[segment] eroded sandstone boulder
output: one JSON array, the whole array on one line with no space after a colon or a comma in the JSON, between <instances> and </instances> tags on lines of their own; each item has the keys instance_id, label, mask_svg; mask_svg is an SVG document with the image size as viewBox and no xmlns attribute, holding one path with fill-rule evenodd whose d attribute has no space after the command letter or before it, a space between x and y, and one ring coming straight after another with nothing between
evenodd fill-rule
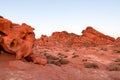
<instances>
[{"instance_id":1,"label":"eroded sandstone boulder","mask_svg":"<svg viewBox=\"0 0 120 80\"><path fill-rule=\"evenodd\" d=\"M35 29L30 26L24 23L21 25L13 23L11 21L4 18L0 18L0 42L1 50L3 50L9 53L14 54L16 55L16 59L22 59L26 57L30 57L30 56L32 52L33 43L35 39L35 36L33 30ZM34 61L34 56L33 59Z\"/></svg>"}]
</instances>

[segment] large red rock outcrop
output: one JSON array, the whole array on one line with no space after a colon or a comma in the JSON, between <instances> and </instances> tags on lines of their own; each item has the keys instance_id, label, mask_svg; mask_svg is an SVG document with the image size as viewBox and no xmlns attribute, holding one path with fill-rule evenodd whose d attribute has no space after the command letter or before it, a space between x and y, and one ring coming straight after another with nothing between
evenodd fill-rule
<instances>
[{"instance_id":1,"label":"large red rock outcrop","mask_svg":"<svg viewBox=\"0 0 120 80\"><path fill-rule=\"evenodd\" d=\"M80 36L73 33L69 33L65 31L61 31L63 32L53 32L51 36L47 37L49 36L44 35L40 36L42 37L36 40L38 44L38 42L39 42L41 46L54 46L63 47L67 46L65 47L70 47L74 45L74 43L79 42L79 40Z\"/></svg>"},{"instance_id":2,"label":"large red rock outcrop","mask_svg":"<svg viewBox=\"0 0 120 80\"><path fill-rule=\"evenodd\" d=\"M1 49L0 53L0 80L120 80L120 75L119 77L120 71L120 55L119 57L120 49L120 38L115 39L111 37L105 35L97 31L91 27L87 27L82 33L84 34L80 35L77 35L73 33L69 33L65 31L59 32L55 32L50 36L42 35L40 39L35 39L35 34L34 36L33 28L24 23L21 25L13 23L10 21L0 16L0 51ZM48 63L48 64L44 66L34 64L32 63L44 64ZM14 55L16 55L16 59L20 59L24 58L24 60L15 60L15 56ZM33 63L29 62L25 62L28 61L33 61ZM88 47L82 47L84 46L90 46ZM5 54L7 53L11 53L12 54ZM113 44L111 45L108 44Z\"/></svg>"},{"instance_id":3,"label":"large red rock outcrop","mask_svg":"<svg viewBox=\"0 0 120 80\"><path fill-rule=\"evenodd\" d=\"M39 48L40 47L36 48L35 49L36 45L50 47L70 47L87 46L102 45L106 44L110 44L116 41L115 40L115 39L109 36L103 34L89 26L89 27L85 28L87 29L82 31L82 35L77 35L73 33L69 33L65 31L59 32L52 32L54 33L50 36L42 35L41 38L35 40L35 36L33 31L34 29L30 26L24 23L21 25L13 23L9 20L6 19L2 17L0 17L0 48L5 51L9 53L15 54L16 55L16 59L20 59L28 57L27 58L27 60L32 61L35 63L44 64L48 63L45 57L46 56L42 56L39 54L39 50L37 53L37 51ZM34 43L34 47L33 45Z\"/></svg>"},{"instance_id":4,"label":"large red rock outcrop","mask_svg":"<svg viewBox=\"0 0 120 80\"><path fill-rule=\"evenodd\" d=\"M14 54L16 55L16 59L22 59L26 57L30 57L33 61L36 61L35 55L34 57L31 57L32 50L34 39L35 41L35 36L33 30L35 29L33 28L28 25L24 23L21 25L13 23L9 20L5 19L1 17L0 20L0 44L1 50L3 50L9 53ZM40 61L38 60L41 60L37 58L38 64Z\"/></svg>"},{"instance_id":5,"label":"large red rock outcrop","mask_svg":"<svg viewBox=\"0 0 120 80\"><path fill-rule=\"evenodd\" d=\"M115 40L114 38L107 35L105 35L102 33L96 30L89 26L86 28L87 29L82 31L81 41L88 43L100 45L103 44L101 45L106 44L110 44L116 41Z\"/></svg>"},{"instance_id":6,"label":"large red rock outcrop","mask_svg":"<svg viewBox=\"0 0 120 80\"><path fill-rule=\"evenodd\" d=\"M82 31L82 35L77 35L73 33L69 33L65 31L59 32L53 32L53 33L50 37L46 36L45 35L41 36L41 38L37 40L40 44L41 46L45 45L43 46L68 46L66 47L70 46L68 47L75 46L73 47L77 46L75 47L82 46L91 46L100 45L111 44L116 41L115 40L115 39L109 36L105 35L102 33L101 33L93 28L89 26L90 27L88 27L84 30Z\"/></svg>"}]
</instances>

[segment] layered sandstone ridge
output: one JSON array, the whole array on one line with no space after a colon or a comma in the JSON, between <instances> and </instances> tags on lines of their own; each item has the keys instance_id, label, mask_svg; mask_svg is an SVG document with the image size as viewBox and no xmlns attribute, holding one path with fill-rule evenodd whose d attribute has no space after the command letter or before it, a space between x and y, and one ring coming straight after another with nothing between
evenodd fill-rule
<instances>
[{"instance_id":1,"label":"layered sandstone ridge","mask_svg":"<svg viewBox=\"0 0 120 80\"><path fill-rule=\"evenodd\" d=\"M91 27L87 26L89 27L85 28L87 29L82 31L83 35L81 36L81 40L86 41L89 43L90 42L93 44L101 45L110 44L111 44L116 41L115 40L114 38L107 35L105 35L102 33L96 30Z\"/></svg>"},{"instance_id":2,"label":"layered sandstone ridge","mask_svg":"<svg viewBox=\"0 0 120 80\"><path fill-rule=\"evenodd\" d=\"M100 45L113 44L116 40L114 38L107 35L105 35L102 33L89 26L84 30L82 31L82 35L77 35L73 33L69 33L65 31L59 32L52 32L54 33L50 36L49 37L45 35L43 35L38 39L37 40L41 45L42 46L66 46L70 47L74 46L72 47L85 46L93 46Z\"/></svg>"}]
</instances>

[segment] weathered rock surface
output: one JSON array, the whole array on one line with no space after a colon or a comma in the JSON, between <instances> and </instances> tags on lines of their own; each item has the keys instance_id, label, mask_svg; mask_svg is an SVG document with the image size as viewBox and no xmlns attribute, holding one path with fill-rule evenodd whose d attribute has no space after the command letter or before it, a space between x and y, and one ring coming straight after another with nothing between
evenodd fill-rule
<instances>
[{"instance_id":1,"label":"weathered rock surface","mask_svg":"<svg viewBox=\"0 0 120 80\"><path fill-rule=\"evenodd\" d=\"M115 40L114 38L107 35L105 35L102 33L96 30L89 26L90 27L85 28L87 29L82 31L83 35L81 37L81 42L89 43L97 45L100 45L111 44L116 41Z\"/></svg>"},{"instance_id":2,"label":"weathered rock surface","mask_svg":"<svg viewBox=\"0 0 120 80\"><path fill-rule=\"evenodd\" d=\"M28 25L24 23L21 25L13 23L9 20L2 18L0 18L0 44L1 50L3 50L9 53L14 54L16 55L16 59L22 59L26 57L31 57L32 51L33 43L35 39L35 36L33 30L35 29L33 28ZM35 57L35 56L31 58L33 61L37 59ZM36 62L38 63L39 63L39 62ZM40 60L37 60L38 61Z\"/></svg>"},{"instance_id":3,"label":"weathered rock surface","mask_svg":"<svg viewBox=\"0 0 120 80\"><path fill-rule=\"evenodd\" d=\"M21 25L13 23L9 20L5 19L2 17L0 17L0 69L0 80L120 80L120 75L119 77L120 71L120 40L118 37L115 41L115 39L109 36L103 34L99 32L91 27L87 27L86 29L82 31L82 35L77 35L73 33L69 33L65 31L59 32L55 32L50 36L42 35L39 39L35 39L35 34L34 36L33 28L24 23ZM22 59L20 60L15 60L17 59ZM42 64L43 65L38 65L38 64Z\"/></svg>"},{"instance_id":4,"label":"weathered rock surface","mask_svg":"<svg viewBox=\"0 0 120 80\"><path fill-rule=\"evenodd\" d=\"M114 38L103 34L89 26L84 30L82 31L82 35L77 35L73 33L69 33L65 31L59 32L53 32L53 34L49 37L45 35L42 35L40 39L38 39L38 43L39 42L41 46L65 46L69 47L74 46L72 47L85 46L89 46L102 45L111 44L115 42L115 39Z\"/></svg>"},{"instance_id":5,"label":"weathered rock surface","mask_svg":"<svg viewBox=\"0 0 120 80\"><path fill-rule=\"evenodd\" d=\"M101 46L97 47L83 47L74 49L72 48L59 48L57 47L53 49L53 46L51 49L51 47L46 49L45 47L41 47L40 52L41 53L47 53L55 56L55 54L58 55L58 53L62 55L67 55L67 58L65 59L69 60L69 62L68 64L59 66L57 63L56 65L50 64L46 64L45 66L31 63L31 62L22 61L18 60L15 60L15 56L10 54L2 53L0 55L0 80L120 80L120 78L119 73L120 75L119 66L120 68L119 61L119 53L117 53L113 52L114 48L113 50L110 46ZM73 57L74 55L78 55L78 57ZM85 64L89 64L87 68ZM95 67L97 64L98 68ZM107 50L105 49L103 48L107 48ZM117 65L114 65L115 64Z\"/></svg>"}]
</instances>

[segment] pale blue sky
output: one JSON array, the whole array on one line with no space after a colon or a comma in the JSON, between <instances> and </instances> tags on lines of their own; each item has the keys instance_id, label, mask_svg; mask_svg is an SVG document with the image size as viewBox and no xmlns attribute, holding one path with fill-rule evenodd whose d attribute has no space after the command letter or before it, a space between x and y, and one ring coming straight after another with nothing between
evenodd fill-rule
<instances>
[{"instance_id":1,"label":"pale blue sky","mask_svg":"<svg viewBox=\"0 0 120 80\"><path fill-rule=\"evenodd\" d=\"M18 23L20 24L24 22L30 25L35 28L35 31L36 37L40 37L41 35L42 34L51 35L52 32L57 31L61 31L66 30L66 31L75 33L80 35L83 29L84 29L88 26L91 26L103 33L111 36L116 37L120 36L120 0L0 0L0 15L4 16L4 17L9 19L16 23Z\"/></svg>"}]
</instances>

